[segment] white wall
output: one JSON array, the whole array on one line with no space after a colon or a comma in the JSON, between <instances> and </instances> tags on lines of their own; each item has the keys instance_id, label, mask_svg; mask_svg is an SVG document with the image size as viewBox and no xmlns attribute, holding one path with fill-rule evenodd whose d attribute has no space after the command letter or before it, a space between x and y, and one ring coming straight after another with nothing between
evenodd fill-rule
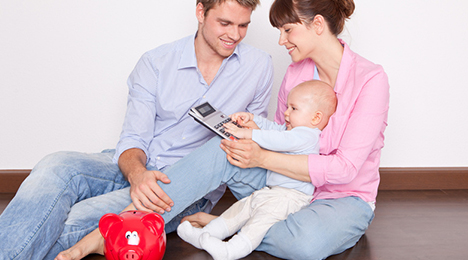
<instances>
[{"instance_id":1,"label":"white wall","mask_svg":"<svg viewBox=\"0 0 468 260\"><path fill-rule=\"evenodd\" d=\"M193 33L196 29L195 0L150 1L70 0L22 0L18 1L0 0L0 169L30 169L44 156L55 151L70 150L85 152L98 152L103 149L114 148L119 136L126 105L126 79L142 53L159 45ZM378 0L355 0L357 9L342 36L352 49L370 60L383 65L390 78L391 90L391 108L381 166L396 167L468 166L468 125L467 121L468 97L465 62L468 58L467 49L464 45L468 42L466 30L468 3L463 1L407 0L382 1ZM253 14L246 42L272 54L275 66L274 100L283 75L290 60L285 49L277 44L279 32L270 26L267 15L272 0L263 0L262 5ZM274 113L276 102L270 104L270 115Z\"/></svg>"}]
</instances>

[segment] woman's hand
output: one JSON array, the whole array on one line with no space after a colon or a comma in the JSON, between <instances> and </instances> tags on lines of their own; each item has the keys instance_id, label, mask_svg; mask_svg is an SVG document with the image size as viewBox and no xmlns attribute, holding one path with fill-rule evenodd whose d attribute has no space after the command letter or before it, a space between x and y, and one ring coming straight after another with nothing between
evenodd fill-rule
<instances>
[{"instance_id":1,"label":"woman's hand","mask_svg":"<svg viewBox=\"0 0 468 260\"><path fill-rule=\"evenodd\" d=\"M227 159L232 165L237 166L241 168L245 168L262 167L267 155L267 151L263 149L255 142L251 140L243 139L235 141L222 140L220 146L227 154Z\"/></svg>"},{"instance_id":2,"label":"woman's hand","mask_svg":"<svg viewBox=\"0 0 468 260\"><path fill-rule=\"evenodd\" d=\"M227 154L227 160L233 165L242 168L249 168L258 167L270 170L300 181L311 182L311 181L308 169L308 155L296 155L279 153L263 149L254 141L246 139L242 139L236 141L222 140L220 146Z\"/></svg>"}]
</instances>

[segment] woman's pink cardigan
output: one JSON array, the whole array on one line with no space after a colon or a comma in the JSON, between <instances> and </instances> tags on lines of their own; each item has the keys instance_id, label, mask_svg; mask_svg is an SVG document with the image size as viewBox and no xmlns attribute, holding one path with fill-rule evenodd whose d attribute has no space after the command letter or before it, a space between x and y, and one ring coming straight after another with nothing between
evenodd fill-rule
<instances>
[{"instance_id":1,"label":"woman's pink cardigan","mask_svg":"<svg viewBox=\"0 0 468 260\"><path fill-rule=\"evenodd\" d=\"M384 131L387 125L387 119L389 104L389 85L387 76L382 67L371 62L352 52L347 44L343 42L344 51L335 87L338 101L337 110L322 133L320 141L320 155L311 154L308 158L309 172L312 184L316 186L315 199L330 199L351 196L357 196L368 202L375 202L380 179L379 169L381 150L384 145ZM278 98L278 104L275 119L280 124L284 123L283 114L287 107L286 102L289 91L301 82L313 79L315 63L309 58L289 66L279 91Z\"/></svg>"}]
</instances>

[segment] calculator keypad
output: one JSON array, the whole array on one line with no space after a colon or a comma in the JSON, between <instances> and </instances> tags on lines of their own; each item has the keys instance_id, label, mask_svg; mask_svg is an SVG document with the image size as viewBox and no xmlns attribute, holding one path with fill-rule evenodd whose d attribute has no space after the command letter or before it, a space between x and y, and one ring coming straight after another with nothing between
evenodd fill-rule
<instances>
[{"instance_id":1,"label":"calculator keypad","mask_svg":"<svg viewBox=\"0 0 468 260\"><path fill-rule=\"evenodd\" d=\"M231 139L233 138L238 139L238 138L225 131L224 123L225 124L230 122L232 123L239 127L241 127L236 123L238 122L232 121L232 119L228 117L228 118L222 121L213 127Z\"/></svg>"}]
</instances>

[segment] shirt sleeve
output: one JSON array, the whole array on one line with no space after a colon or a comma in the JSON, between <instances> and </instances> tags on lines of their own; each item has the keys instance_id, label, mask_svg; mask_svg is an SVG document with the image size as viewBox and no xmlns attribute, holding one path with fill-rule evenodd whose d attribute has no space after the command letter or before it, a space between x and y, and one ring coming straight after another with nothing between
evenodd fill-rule
<instances>
[{"instance_id":1,"label":"shirt sleeve","mask_svg":"<svg viewBox=\"0 0 468 260\"><path fill-rule=\"evenodd\" d=\"M254 120L253 120L258 127L263 130L270 130L285 131L286 129L286 128L285 124L279 124L275 122L271 121L264 117L256 115L254 115Z\"/></svg>"},{"instance_id":2,"label":"shirt sleeve","mask_svg":"<svg viewBox=\"0 0 468 260\"><path fill-rule=\"evenodd\" d=\"M348 122L342 136L334 136L331 138L341 138L338 148L328 155L318 155L310 154L308 162L309 166L309 172L312 183L318 187L328 184L347 184L354 180L365 162L374 160L377 165L380 151L383 146L383 131L387 125L387 118L389 102L389 88L387 75L382 71L366 82L362 89L348 118L340 119Z\"/></svg>"},{"instance_id":3,"label":"shirt sleeve","mask_svg":"<svg viewBox=\"0 0 468 260\"><path fill-rule=\"evenodd\" d=\"M256 87L257 89L255 96L253 100L246 109L248 113L249 112L255 115L260 115L267 118L268 112L268 105L270 101L271 90L273 83L273 67L272 60L270 55L264 55L264 61L260 62L259 60L258 64L263 64L263 69L258 72L265 76L264 77L260 77Z\"/></svg>"},{"instance_id":4,"label":"shirt sleeve","mask_svg":"<svg viewBox=\"0 0 468 260\"><path fill-rule=\"evenodd\" d=\"M127 109L120 138L116 148L116 152L114 158L114 162L117 163L120 156L124 151L133 148L137 148L143 150L146 155L148 164L150 158L148 150L149 145L153 138L153 132L156 115L156 96L155 96L158 80L158 74L151 64L151 60L148 54L144 54L138 62L128 79L127 84L129 90L127 104Z\"/></svg>"}]
</instances>

